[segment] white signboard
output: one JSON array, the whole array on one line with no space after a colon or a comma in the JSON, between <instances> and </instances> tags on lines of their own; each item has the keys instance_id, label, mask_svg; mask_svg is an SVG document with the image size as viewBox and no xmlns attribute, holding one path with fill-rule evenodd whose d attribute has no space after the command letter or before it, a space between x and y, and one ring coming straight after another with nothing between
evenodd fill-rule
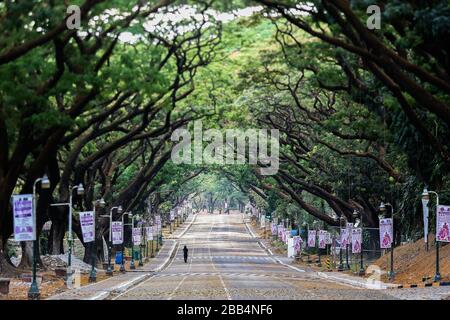
<instances>
[{"instance_id":1,"label":"white signboard","mask_svg":"<svg viewBox=\"0 0 450 320\"><path fill-rule=\"evenodd\" d=\"M283 238L284 243L288 243L288 239L290 238L291 232L290 230L285 230L284 235L284 240Z\"/></svg>"},{"instance_id":2,"label":"white signboard","mask_svg":"<svg viewBox=\"0 0 450 320\"><path fill-rule=\"evenodd\" d=\"M161 217L160 215L156 215L155 218L155 225L156 223L155 227L156 227L155 233L158 234L161 230Z\"/></svg>"},{"instance_id":3,"label":"white signboard","mask_svg":"<svg viewBox=\"0 0 450 320\"><path fill-rule=\"evenodd\" d=\"M318 238L319 244L319 248L321 249L325 249L326 247L326 236L327 232L324 230L319 230Z\"/></svg>"},{"instance_id":4,"label":"white signboard","mask_svg":"<svg viewBox=\"0 0 450 320\"><path fill-rule=\"evenodd\" d=\"M360 228L353 228L352 231L352 253L361 253L362 235L362 229Z\"/></svg>"},{"instance_id":5,"label":"white signboard","mask_svg":"<svg viewBox=\"0 0 450 320\"><path fill-rule=\"evenodd\" d=\"M289 238L288 240L288 244L287 249L288 247L287 254L288 258L294 257L296 255L295 248L294 238Z\"/></svg>"},{"instance_id":6,"label":"white signboard","mask_svg":"<svg viewBox=\"0 0 450 320\"><path fill-rule=\"evenodd\" d=\"M437 233L436 235L437 241L444 242L450 242L450 234L449 230L450 226L450 206L439 205L437 208L437 216L436 227Z\"/></svg>"},{"instance_id":7,"label":"white signboard","mask_svg":"<svg viewBox=\"0 0 450 320\"><path fill-rule=\"evenodd\" d=\"M151 225L150 227L146 227L146 234L147 240L153 240L153 228Z\"/></svg>"},{"instance_id":8,"label":"white signboard","mask_svg":"<svg viewBox=\"0 0 450 320\"><path fill-rule=\"evenodd\" d=\"M174 221L175 219L175 211L174 210L170 210L170 221Z\"/></svg>"},{"instance_id":9,"label":"white signboard","mask_svg":"<svg viewBox=\"0 0 450 320\"><path fill-rule=\"evenodd\" d=\"M133 242L134 245L140 245L141 243L141 228L133 228L132 232Z\"/></svg>"},{"instance_id":10,"label":"white signboard","mask_svg":"<svg viewBox=\"0 0 450 320\"><path fill-rule=\"evenodd\" d=\"M115 221L113 222L112 223L112 241L113 245L122 244L123 242L123 229L122 222L120 221Z\"/></svg>"},{"instance_id":11,"label":"white signboard","mask_svg":"<svg viewBox=\"0 0 450 320\"><path fill-rule=\"evenodd\" d=\"M25 194L21 195L14 195L13 198L14 235L14 241L32 241L36 240L35 223L35 218L33 215L33 208L32 210L33 203L31 194Z\"/></svg>"},{"instance_id":12,"label":"white signboard","mask_svg":"<svg viewBox=\"0 0 450 320\"><path fill-rule=\"evenodd\" d=\"M316 230L309 230L308 233L308 247L315 247L316 245Z\"/></svg>"},{"instance_id":13,"label":"white signboard","mask_svg":"<svg viewBox=\"0 0 450 320\"><path fill-rule=\"evenodd\" d=\"M427 243L428 241L428 233L429 215L429 211L428 204L429 200L425 200L425 203L423 203L423 216L424 234L424 242ZM424 201L423 199L422 201Z\"/></svg>"},{"instance_id":14,"label":"white signboard","mask_svg":"<svg viewBox=\"0 0 450 320\"><path fill-rule=\"evenodd\" d=\"M260 221L260 228L265 228L265 217L266 216L262 215Z\"/></svg>"},{"instance_id":15,"label":"white signboard","mask_svg":"<svg viewBox=\"0 0 450 320\"><path fill-rule=\"evenodd\" d=\"M84 212L79 212L80 223L81 225L82 235L84 243L88 243L94 241L95 239L95 229L94 212L92 211L88 211Z\"/></svg>"},{"instance_id":16,"label":"white signboard","mask_svg":"<svg viewBox=\"0 0 450 320\"><path fill-rule=\"evenodd\" d=\"M380 219L380 225L379 229L380 235L380 248L383 249L391 248L392 243L393 239L393 227L392 218L389 218L385 219Z\"/></svg>"}]
</instances>

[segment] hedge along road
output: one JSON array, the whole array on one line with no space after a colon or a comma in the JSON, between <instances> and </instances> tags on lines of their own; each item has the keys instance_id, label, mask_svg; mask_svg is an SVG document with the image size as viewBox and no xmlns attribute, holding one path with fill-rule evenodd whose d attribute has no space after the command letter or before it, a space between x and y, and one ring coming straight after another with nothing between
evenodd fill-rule
<instances>
[{"instance_id":1,"label":"hedge along road","mask_svg":"<svg viewBox=\"0 0 450 320\"><path fill-rule=\"evenodd\" d=\"M295 270L279 263L258 244L258 240L250 236L240 213L233 213L229 215L200 213L190 228L179 240L179 246L173 259L164 270L117 296L113 299L125 300L184 299L188 300L209 299L233 300L276 299L395 299L385 290L367 290L333 282L318 277L316 273L311 271ZM187 263L184 262L182 249L185 244L189 249L189 258Z\"/></svg>"}]
</instances>

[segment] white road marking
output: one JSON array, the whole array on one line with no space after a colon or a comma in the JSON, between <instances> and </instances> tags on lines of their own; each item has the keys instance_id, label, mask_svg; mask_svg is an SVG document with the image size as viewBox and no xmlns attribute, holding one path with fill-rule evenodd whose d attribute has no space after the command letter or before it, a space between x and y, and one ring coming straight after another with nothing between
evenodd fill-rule
<instances>
[{"instance_id":1,"label":"white road marking","mask_svg":"<svg viewBox=\"0 0 450 320\"><path fill-rule=\"evenodd\" d=\"M231 296L224 282L223 278L219 272L219 278L222 285L226 294L228 300L232 300L231 297ZM211 259L211 263L213 267L214 270L217 271L217 269L213 261L211 254L211 245L208 246L209 255ZM215 221L214 221L208 233L208 237L207 238L209 242L210 238L211 232L215 224ZM221 216L221 222L223 222L224 216Z\"/></svg>"}]
</instances>

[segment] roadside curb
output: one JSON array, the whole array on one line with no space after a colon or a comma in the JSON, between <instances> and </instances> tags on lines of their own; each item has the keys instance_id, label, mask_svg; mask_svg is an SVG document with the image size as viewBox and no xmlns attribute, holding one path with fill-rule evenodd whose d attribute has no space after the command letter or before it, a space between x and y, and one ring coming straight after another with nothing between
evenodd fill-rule
<instances>
[{"instance_id":1,"label":"roadside curb","mask_svg":"<svg viewBox=\"0 0 450 320\"><path fill-rule=\"evenodd\" d=\"M193 219L191 221L185 228L180 235L173 237L167 239L178 239L182 237L190 228L194 222L195 222L197 218L197 214L196 213L193 217Z\"/></svg>"},{"instance_id":2,"label":"roadside curb","mask_svg":"<svg viewBox=\"0 0 450 320\"><path fill-rule=\"evenodd\" d=\"M166 266L173 257L175 252L176 252L176 248L178 247L179 243L176 241L174 241L174 245L173 243L171 250L170 248L169 254L167 258L158 268L152 270L146 271L149 272L159 272L166 267Z\"/></svg>"},{"instance_id":3,"label":"roadside curb","mask_svg":"<svg viewBox=\"0 0 450 320\"><path fill-rule=\"evenodd\" d=\"M450 286L450 281L443 281L439 282L428 283L410 284L401 284L396 287L390 288L388 289L393 289L414 288L418 288L435 287L446 286Z\"/></svg>"},{"instance_id":4,"label":"roadside curb","mask_svg":"<svg viewBox=\"0 0 450 320\"><path fill-rule=\"evenodd\" d=\"M376 281L370 282L368 281L364 282L347 278L333 276L323 272L320 271L315 273L321 278L325 279L339 283L347 284L352 286L357 287L368 289L376 289L378 290L389 289L397 288L392 286L394 285L387 284L381 281Z\"/></svg>"}]
</instances>

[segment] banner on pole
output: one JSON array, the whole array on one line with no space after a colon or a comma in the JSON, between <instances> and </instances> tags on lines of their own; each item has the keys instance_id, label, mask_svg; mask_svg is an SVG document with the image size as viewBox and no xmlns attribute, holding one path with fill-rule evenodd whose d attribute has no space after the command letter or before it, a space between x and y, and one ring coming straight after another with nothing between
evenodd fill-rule
<instances>
[{"instance_id":1,"label":"banner on pole","mask_svg":"<svg viewBox=\"0 0 450 320\"><path fill-rule=\"evenodd\" d=\"M325 249L326 247L326 236L327 232L324 230L319 230L318 240L319 242L319 248L321 249Z\"/></svg>"},{"instance_id":2,"label":"banner on pole","mask_svg":"<svg viewBox=\"0 0 450 320\"><path fill-rule=\"evenodd\" d=\"M153 227L151 226L147 227L146 228L146 234L147 240L153 240Z\"/></svg>"},{"instance_id":3,"label":"banner on pole","mask_svg":"<svg viewBox=\"0 0 450 320\"><path fill-rule=\"evenodd\" d=\"M437 208L436 230L437 231L436 236L437 241L444 242L450 242L450 230L449 232L450 224L450 206L439 205Z\"/></svg>"},{"instance_id":4,"label":"banner on pole","mask_svg":"<svg viewBox=\"0 0 450 320\"><path fill-rule=\"evenodd\" d=\"M428 204L429 200L422 200L423 210L423 216L424 234L424 242L426 243L428 242L428 238L429 220L429 211Z\"/></svg>"},{"instance_id":5,"label":"banner on pole","mask_svg":"<svg viewBox=\"0 0 450 320\"><path fill-rule=\"evenodd\" d=\"M13 212L14 222L13 220L14 228L14 241L32 241L36 240L36 225L35 218L33 215L33 195L29 194L23 194L21 195L13 195Z\"/></svg>"},{"instance_id":6,"label":"banner on pole","mask_svg":"<svg viewBox=\"0 0 450 320\"><path fill-rule=\"evenodd\" d=\"M380 236L380 248L383 249L391 248L393 239L393 223L392 218L387 218L385 219L380 219L380 224L379 228Z\"/></svg>"},{"instance_id":7,"label":"banner on pole","mask_svg":"<svg viewBox=\"0 0 450 320\"><path fill-rule=\"evenodd\" d=\"M308 230L308 247L315 247L316 245L316 230Z\"/></svg>"},{"instance_id":8,"label":"banner on pole","mask_svg":"<svg viewBox=\"0 0 450 320\"><path fill-rule=\"evenodd\" d=\"M361 253L362 235L362 229L360 228L353 228L352 231L352 253Z\"/></svg>"},{"instance_id":9,"label":"banner on pole","mask_svg":"<svg viewBox=\"0 0 450 320\"><path fill-rule=\"evenodd\" d=\"M278 237L281 238L282 238L282 235L284 231L284 229L283 225L279 224L281 225L278 225L277 229L278 233Z\"/></svg>"},{"instance_id":10,"label":"banner on pole","mask_svg":"<svg viewBox=\"0 0 450 320\"><path fill-rule=\"evenodd\" d=\"M346 247L349 243L349 229L345 228L346 229L341 229L341 235L340 244L342 248L346 248Z\"/></svg>"},{"instance_id":11,"label":"banner on pole","mask_svg":"<svg viewBox=\"0 0 450 320\"><path fill-rule=\"evenodd\" d=\"M141 243L141 228L133 228L132 232L133 244L136 245L140 245Z\"/></svg>"},{"instance_id":12,"label":"banner on pole","mask_svg":"<svg viewBox=\"0 0 450 320\"><path fill-rule=\"evenodd\" d=\"M293 238L294 244L294 248L295 254L300 254L301 252L301 248L303 241L301 237L299 236L294 236Z\"/></svg>"},{"instance_id":13,"label":"banner on pole","mask_svg":"<svg viewBox=\"0 0 450 320\"><path fill-rule=\"evenodd\" d=\"M273 221L271 224L271 231L272 235L277 235L277 226Z\"/></svg>"},{"instance_id":14,"label":"banner on pole","mask_svg":"<svg viewBox=\"0 0 450 320\"><path fill-rule=\"evenodd\" d=\"M174 210L170 210L170 221L174 221L175 219L175 211Z\"/></svg>"},{"instance_id":15,"label":"banner on pole","mask_svg":"<svg viewBox=\"0 0 450 320\"><path fill-rule=\"evenodd\" d=\"M84 243L88 243L94 241L95 239L95 229L94 212L92 211L87 211L83 212L79 212L80 223L81 225L82 235Z\"/></svg>"},{"instance_id":16,"label":"banner on pole","mask_svg":"<svg viewBox=\"0 0 450 320\"><path fill-rule=\"evenodd\" d=\"M113 245L122 244L123 242L123 229L122 222L120 221L113 221L112 224L112 239Z\"/></svg>"}]
</instances>

